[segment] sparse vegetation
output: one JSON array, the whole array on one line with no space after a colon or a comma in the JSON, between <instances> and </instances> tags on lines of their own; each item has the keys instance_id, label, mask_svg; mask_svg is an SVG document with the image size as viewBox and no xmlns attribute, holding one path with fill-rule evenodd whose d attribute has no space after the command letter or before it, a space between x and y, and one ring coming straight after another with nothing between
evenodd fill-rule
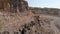
<instances>
[{"instance_id":1,"label":"sparse vegetation","mask_svg":"<svg viewBox=\"0 0 60 34\"><path fill-rule=\"evenodd\" d=\"M57 16L60 16L60 9L52 8L36 8L30 7L30 10L32 10L32 13L37 14L45 14Z\"/></svg>"},{"instance_id":2,"label":"sparse vegetation","mask_svg":"<svg viewBox=\"0 0 60 34\"><path fill-rule=\"evenodd\" d=\"M1 29L3 25L2 24L1 22L0 24L0 29Z\"/></svg>"}]
</instances>

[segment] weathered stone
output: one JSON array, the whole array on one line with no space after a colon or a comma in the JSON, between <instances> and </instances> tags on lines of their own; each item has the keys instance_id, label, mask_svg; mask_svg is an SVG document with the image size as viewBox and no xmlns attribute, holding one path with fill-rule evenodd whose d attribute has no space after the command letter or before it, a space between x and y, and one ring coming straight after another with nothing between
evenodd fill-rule
<instances>
[{"instance_id":1,"label":"weathered stone","mask_svg":"<svg viewBox=\"0 0 60 34\"><path fill-rule=\"evenodd\" d=\"M8 0L0 0L0 9L4 9L4 8L8 7Z\"/></svg>"},{"instance_id":2,"label":"weathered stone","mask_svg":"<svg viewBox=\"0 0 60 34\"><path fill-rule=\"evenodd\" d=\"M27 1L21 0L0 0L0 9L7 9L9 6L10 4L10 10L8 10L6 11L13 12L14 13L15 11L15 13L18 12L17 10L18 9L20 13L21 12L24 12L28 10L28 5ZM8 6L8 4L9 4L9 5Z\"/></svg>"},{"instance_id":3,"label":"weathered stone","mask_svg":"<svg viewBox=\"0 0 60 34\"><path fill-rule=\"evenodd\" d=\"M24 12L28 10L28 3L26 1L22 0L20 0L18 4L19 13L20 12Z\"/></svg>"},{"instance_id":4,"label":"weathered stone","mask_svg":"<svg viewBox=\"0 0 60 34\"><path fill-rule=\"evenodd\" d=\"M1 34L1 31L0 33Z\"/></svg>"},{"instance_id":5,"label":"weathered stone","mask_svg":"<svg viewBox=\"0 0 60 34\"><path fill-rule=\"evenodd\" d=\"M14 34L19 34L19 32L14 32Z\"/></svg>"},{"instance_id":6,"label":"weathered stone","mask_svg":"<svg viewBox=\"0 0 60 34\"><path fill-rule=\"evenodd\" d=\"M5 31L1 33L5 34L9 34L9 32L7 31Z\"/></svg>"}]
</instances>

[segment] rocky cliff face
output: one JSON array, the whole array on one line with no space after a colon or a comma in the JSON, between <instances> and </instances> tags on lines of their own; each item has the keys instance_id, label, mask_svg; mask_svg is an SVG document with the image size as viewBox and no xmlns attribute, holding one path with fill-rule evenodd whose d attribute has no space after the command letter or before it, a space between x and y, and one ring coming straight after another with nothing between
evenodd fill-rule
<instances>
[{"instance_id":1,"label":"rocky cliff face","mask_svg":"<svg viewBox=\"0 0 60 34\"><path fill-rule=\"evenodd\" d=\"M27 1L21 0L0 0L0 9L3 9L8 11L9 12L24 12L28 11L28 5Z\"/></svg>"},{"instance_id":2,"label":"rocky cliff face","mask_svg":"<svg viewBox=\"0 0 60 34\"><path fill-rule=\"evenodd\" d=\"M48 11L47 9L39 9L37 8L37 9L33 9L33 8L29 10L28 8L28 3L25 1L24 0L9 0L8 4L10 4L8 5L9 6L9 11L7 10L7 12L4 12L6 10L2 11L2 10L0 10L0 34L60 34L60 17L59 16L55 16L58 15L60 10L57 9L57 10L56 9L49 9ZM25 15L28 10L29 13L27 15ZM21 15L22 12L24 15ZM58 13L57 13L57 10L58 10ZM54 12L55 10L56 12ZM18 14L17 12L19 12ZM4 3L3 3L4 4ZM10 5L10 6L9 5ZM31 11L30 11L31 10ZM47 11L47 12L46 12ZM50 11L51 11L51 12ZM25 14L24 14L25 13Z\"/></svg>"}]
</instances>

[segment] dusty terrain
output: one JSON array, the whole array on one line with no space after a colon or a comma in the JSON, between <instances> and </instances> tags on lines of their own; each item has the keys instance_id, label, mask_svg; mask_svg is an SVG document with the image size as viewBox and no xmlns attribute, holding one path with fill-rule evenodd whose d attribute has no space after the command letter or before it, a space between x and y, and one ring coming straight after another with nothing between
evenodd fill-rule
<instances>
[{"instance_id":1,"label":"dusty terrain","mask_svg":"<svg viewBox=\"0 0 60 34\"><path fill-rule=\"evenodd\" d=\"M0 22L1 20L0 24L1 22L3 26L2 27L0 31L2 33L3 32L7 33L7 31L11 34L13 34L15 31L15 33L19 32L20 34L60 34L60 17L59 16L55 16L42 14L35 14L31 13L30 15L28 12L28 15L24 15L22 16L18 14L10 15L9 16L6 12L5 15L2 13L4 15L0 15ZM22 33L22 32L23 32L24 33Z\"/></svg>"},{"instance_id":2,"label":"dusty terrain","mask_svg":"<svg viewBox=\"0 0 60 34\"><path fill-rule=\"evenodd\" d=\"M3 7L4 9L0 9L0 34L60 34L60 9L56 9L56 8L32 8L32 7L30 8L28 7L28 3L25 1L24 0L20 0L20 3L19 6L17 5L19 2L16 4L17 5L17 8L15 7L14 6L12 7L13 4L10 5L7 4L8 5L8 8ZM15 3L14 0L13 3ZM2 4L5 4L2 2ZM0 8L2 8L1 5ZM19 8L18 7L19 7ZM16 11L15 11L16 10Z\"/></svg>"}]
</instances>

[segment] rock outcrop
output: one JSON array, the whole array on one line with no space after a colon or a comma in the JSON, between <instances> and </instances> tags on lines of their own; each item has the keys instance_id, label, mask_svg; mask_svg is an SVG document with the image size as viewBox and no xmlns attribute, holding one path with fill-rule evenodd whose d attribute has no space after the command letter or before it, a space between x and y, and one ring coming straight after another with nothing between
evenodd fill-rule
<instances>
[{"instance_id":1,"label":"rock outcrop","mask_svg":"<svg viewBox=\"0 0 60 34\"><path fill-rule=\"evenodd\" d=\"M32 8L30 12L28 8L28 3L25 1L24 0L9 0L7 1L7 0L3 0L2 2L0 0L1 4L0 4L0 9L6 9L7 8L6 6L8 6L9 10L7 10L9 13L6 12L4 13L3 11L2 12L0 12L0 34L60 34L60 17L57 16L55 16L58 15L59 12L57 13L57 12L54 12L54 11L57 11L53 9L50 9L47 11L52 10L51 13L50 12L46 12L47 10L46 9L44 10L44 9L39 9L39 10L38 9L34 9ZM28 15L21 15L22 12L23 14L26 13L27 11L32 13L28 13ZM53 14L54 16L48 14ZM19 12L18 14L17 12ZM13 15L10 15L13 14ZM41 14L41 13L43 13ZM4 2L3 1L4 1ZM5 6L5 7L4 7ZM6 8L5 7L6 7ZM5 11L5 10L4 10ZM60 10L59 11L60 11ZM53 11L53 12L52 12Z\"/></svg>"},{"instance_id":2,"label":"rock outcrop","mask_svg":"<svg viewBox=\"0 0 60 34\"><path fill-rule=\"evenodd\" d=\"M3 9L8 7L8 0L0 0L0 9Z\"/></svg>"},{"instance_id":3,"label":"rock outcrop","mask_svg":"<svg viewBox=\"0 0 60 34\"><path fill-rule=\"evenodd\" d=\"M20 12L24 12L28 10L28 5L27 1L21 0L10 0L9 5L10 3L10 8L12 11L13 12L18 12L19 11ZM18 8L18 11L17 10Z\"/></svg>"},{"instance_id":4,"label":"rock outcrop","mask_svg":"<svg viewBox=\"0 0 60 34\"><path fill-rule=\"evenodd\" d=\"M25 11L28 11L28 4L27 1L24 1L24 0L0 0L0 9L5 9L6 10L6 9L9 9L9 10L6 11L9 11L9 12L18 12L19 11L19 12L25 12ZM10 7L8 8L8 7ZM19 10L17 11L17 10ZM10 9L9 8L10 8ZM10 11L9 10L10 10Z\"/></svg>"}]
</instances>

